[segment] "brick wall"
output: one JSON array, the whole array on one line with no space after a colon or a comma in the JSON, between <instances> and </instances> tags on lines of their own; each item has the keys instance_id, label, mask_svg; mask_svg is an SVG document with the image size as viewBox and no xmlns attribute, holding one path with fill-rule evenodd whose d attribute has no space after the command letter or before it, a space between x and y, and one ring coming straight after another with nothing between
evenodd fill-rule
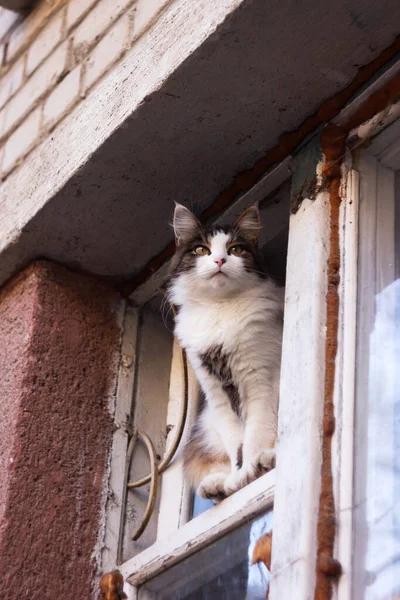
<instances>
[{"instance_id":1,"label":"brick wall","mask_svg":"<svg viewBox=\"0 0 400 600\"><path fill-rule=\"evenodd\" d=\"M90 101L90 92L100 79L114 67L142 34L153 24L167 4L174 0L41 0L28 15L22 16L5 9L0 9L0 175L3 179L20 164L27 154L52 132L59 122L80 102Z\"/></svg>"}]
</instances>

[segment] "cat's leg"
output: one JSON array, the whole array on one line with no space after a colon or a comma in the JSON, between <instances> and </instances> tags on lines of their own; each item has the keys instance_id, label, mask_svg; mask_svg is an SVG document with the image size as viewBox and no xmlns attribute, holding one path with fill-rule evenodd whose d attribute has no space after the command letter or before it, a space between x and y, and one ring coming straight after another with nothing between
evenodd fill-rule
<instances>
[{"instance_id":1,"label":"cat's leg","mask_svg":"<svg viewBox=\"0 0 400 600\"><path fill-rule=\"evenodd\" d=\"M231 471L230 462L228 455L225 450L217 430L213 424L207 423L208 420L207 415L208 410L205 406L199 414L193 427L183 453L185 477L200 497L213 500L216 503L222 500L226 495L224 486L226 477Z\"/></svg>"},{"instance_id":2,"label":"cat's leg","mask_svg":"<svg viewBox=\"0 0 400 600\"><path fill-rule=\"evenodd\" d=\"M203 453L202 468L197 471L203 475L201 482L194 482L199 495L203 497L217 496L219 500L226 495L224 485L225 479L232 471L236 471L238 467L238 460L243 441L243 428L239 418L232 408L231 401L223 387L221 381L204 368L199 358L195 355L190 358L206 400L206 409L201 413L198 428L202 432L204 449Z\"/></svg>"},{"instance_id":3,"label":"cat's leg","mask_svg":"<svg viewBox=\"0 0 400 600\"><path fill-rule=\"evenodd\" d=\"M243 444L243 464L237 472L233 473L226 479L225 486L226 495L231 494L275 467L275 448L277 432L278 391L276 386L271 385L268 375L263 378L259 372L254 380L245 385L243 393L245 400L245 420Z\"/></svg>"},{"instance_id":4,"label":"cat's leg","mask_svg":"<svg viewBox=\"0 0 400 600\"><path fill-rule=\"evenodd\" d=\"M229 458L232 471L238 469L238 456L241 450L243 439L243 427L239 418L232 407L230 398L224 389L220 380L208 373L206 369L200 368L195 370L200 383L207 400L207 409L203 415L204 430L214 434L213 440L213 444L222 444L222 448Z\"/></svg>"}]
</instances>

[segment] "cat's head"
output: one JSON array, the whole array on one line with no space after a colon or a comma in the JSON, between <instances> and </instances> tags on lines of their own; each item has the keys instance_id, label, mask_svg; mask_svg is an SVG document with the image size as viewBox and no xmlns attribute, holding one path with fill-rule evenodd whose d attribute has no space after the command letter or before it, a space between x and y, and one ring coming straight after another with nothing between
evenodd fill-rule
<instances>
[{"instance_id":1,"label":"cat's head","mask_svg":"<svg viewBox=\"0 0 400 600\"><path fill-rule=\"evenodd\" d=\"M174 304L180 305L189 299L215 298L220 299L231 297L257 285L265 278L258 250L258 235L261 228L258 206L248 207L231 226L204 227L190 210L180 204L176 204L173 223L176 241L176 251L171 263L168 287L169 300Z\"/></svg>"}]
</instances>

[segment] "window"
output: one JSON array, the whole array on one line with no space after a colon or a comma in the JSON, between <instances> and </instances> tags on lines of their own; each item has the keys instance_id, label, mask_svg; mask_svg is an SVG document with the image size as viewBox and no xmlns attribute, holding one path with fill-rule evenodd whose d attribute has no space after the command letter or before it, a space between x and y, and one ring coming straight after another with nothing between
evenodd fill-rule
<instances>
[{"instance_id":1,"label":"window","mask_svg":"<svg viewBox=\"0 0 400 600\"><path fill-rule=\"evenodd\" d=\"M248 517L242 518L238 527L220 537L212 544L208 539L208 545L181 561L171 568L148 580L138 588L138 598L149 600L154 598L168 600L185 598L196 600L205 600L209 598L217 598L221 600L241 600L246 597L256 600L264 600L269 579L269 574L264 564L251 564L253 552L257 541L263 534L271 531L272 513L268 513L251 521ZM263 486L262 492L262 503L268 497ZM252 490L252 500L254 497L254 490Z\"/></svg>"},{"instance_id":2,"label":"window","mask_svg":"<svg viewBox=\"0 0 400 600\"><path fill-rule=\"evenodd\" d=\"M238 576L242 597L252 585L265 596L268 575L264 572L264 577L257 578L258 566L252 571L249 559L258 529L262 531L270 529L271 511L273 501L275 472L270 472L241 490L225 501L187 523L172 535L165 537L143 552L123 565L121 571L135 587L138 598L169 598L170 584L175 591L175 598L191 597L196 592L199 598L208 597L202 594L220 584L220 593L228 594L229 589L227 579L224 575L234 567ZM188 573L183 577L183 573L187 564ZM203 575L200 579L196 576L203 571ZM229 595L221 596L229 599ZM229 553L224 552L230 547ZM267 519L263 518L267 512Z\"/></svg>"},{"instance_id":3,"label":"window","mask_svg":"<svg viewBox=\"0 0 400 600\"><path fill-rule=\"evenodd\" d=\"M168 469L161 476L157 502L148 525L138 541L132 541L131 537L145 511L148 498L149 485L127 492L125 511L121 508L124 503L124 487L113 474L125 469L125 454L121 451L127 445L132 425L147 433L153 442L158 459L163 456L175 437L183 395L182 356L179 346L172 334L173 322L168 308L163 307L158 289L164 273L156 273L147 290L140 289L134 301L142 303L141 309L130 307L126 314L118 390L118 402L111 469L111 493L107 505L106 543L103 552L104 570L112 570L116 564L130 584L126 592L137 598L170 598L162 595L168 581L168 589L176 589L176 598L192 597L201 598L218 589L230 598L226 571L236 571L239 598L248 594L252 598L264 598L268 585L268 572L263 564L251 566L252 551L258 538L271 529L275 472L268 473L220 504L212 507L194 497L185 484L178 452ZM284 284L285 275L289 213L290 185L287 166L283 165L274 175L255 188L221 216L220 221L232 222L247 206L258 200L263 224L260 245L271 274ZM139 441L135 448L128 479L133 481L147 474L150 468L146 447ZM189 367L189 409L184 433L185 437L195 416L199 387ZM123 533L117 561L118 525L123 518ZM228 557L226 550L234 544L235 550ZM198 574L206 570L208 575L198 578ZM132 407L128 404L130 396L134 398ZM134 420L130 424L128 414Z\"/></svg>"},{"instance_id":4,"label":"window","mask_svg":"<svg viewBox=\"0 0 400 600\"><path fill-rule=\"evenodd\" d=\"M263 248L278 270L273 274L286 279L284 327L276 468L210 510L194 502L183 478L178 454L163 476L157 505L145 534L135 543L129 538L146 506L148 492L143 488L131 494L127 506L122 560L119 566L125 580L129 599L246 598L253 600L264 597L268 584L270 600L315 597L317 534L321 479L321 447L325 368L327 269L330 235L330 198L323 188L313 199L305 198L289 218L290 194L296 195L309 157L317 157L313 167L318 177L320 153L309 146L318 143L314 138L293 161L292 190L289 183L288 163L283 163L219 217L230 221L255 200L260 200L264 228ZM400 597L399 428L399 296L400 150L398 121L384 130L379 133L368 149L354 151L343 167L343 185L339 227L341 255L339 298L340 304L334 399L336 426L332 442L332 465L337 522L335 554L344 569L335 592L337 600L394 600ZM182 398L181 354L159 312L160 300L156 295L163 269L133 297L143 309L129 308L118 393L123 398L116 414L117 426L112 460L123 470L129 427L124 430L131 407L125 397L135 397L133 412L136 425L148 431L161 457L173 440ZM111 569L116 565L116 542L123 490L120 480L114 480L111 466L112 495L108 503L105 556ZM251 566L251 556L255 539L273 526L272 579L262 565ZM139 448L129 478L137 478L150 470L143 448ZM187 427L194 418L198 388L192 372L189 377L190 407Z\"/></svg>"},{"instance_id":5,"label":"window","mask_svg":"<svg viewBox=\"0 0 400 600\"><path fill-rule=\"evenodd\" d=\"M326 267L329 249L329 199L325 191L312 200L306 199L289 219L291 193L296 193L300 177L296 177L296 191L292 192L288 160L270 173L219 218L231 222L248 205L259 200L264 225L261 244L277 270L274 275L286 278L285 319L283 341L277 468L209 510L193 517L193 501L185 485L178 455L161 479L161 486L156 507L144 534L134 543L130 538L145 510L149 492L146 487L128 493L126 516L122 522L124 488L118 473L124 472L126 447L131 430L127 422L129 414L133 414L134 424L147 433L155 443L156 453L161 457L174 437L182 395L182 375L180 351L162 319L157 291L165 272L163 268L132 297L142 309L130 308L127 313L117 397L116 428L111 465L111 490L107 505L106 532L103 559L104 570L113 570L117 564L124 578L127 598L161 598L166 581L180 581L179 571L184 561L194 571L215 563L213 548L229 547L233 540L238 540L238 552L230 557L236 566L242 597L265 593L269 575L258 565L254 571L249 558L258 526L263 532L273 520L273 549L270 600L297 597L302 598L313 592L315 576L315 533L318 514L321 447L320 429L324 380L325 327L326 307ZM177 599L204 593L227 583L222 573L229 566L222 556L210 579L187 576L175 589ZM149 466L144 448L138 446L129 481L147 473ZM198 390L194 376L189 374L190 411L187 425L193 419ZM118 528L124 521L124 533L119 562L117 558ZM134 407L130 406L130 397L134 397ZM310 155L319 158L318 151Z\"/></svg>"},{"instance_id":6,"label":"window","mask_svg":"<svg viewBox=\"0 0 400 600\"><path fill-rule=\"evenodd\" d=\"M400 294L399 282L400 248L399 230L400 212L400 120L395 122L376 137L368 148L354 152L354 169L349 176L347 190L347 215L343 214L344 239L342 244L347 262L342 290L342 390L337 392L337 402L341 410L341 439L338 443L337 463L338 483L337 489L339 522L338 551L344 571L339 587L339 600L395 600L400 597L400 334L399 326Z\"/></svg>"}]
</instances>

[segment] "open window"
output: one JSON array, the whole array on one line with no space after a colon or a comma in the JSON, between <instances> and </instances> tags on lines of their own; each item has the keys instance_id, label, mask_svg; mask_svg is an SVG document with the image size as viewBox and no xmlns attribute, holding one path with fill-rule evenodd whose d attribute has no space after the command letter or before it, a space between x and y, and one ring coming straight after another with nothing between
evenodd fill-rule
<instances>
[{"instance_id":1,"label":"open window","mask_svg":"<svg viewBox=\"0 0 400 600\"><path fill-rule=\"evenodd\" d=\"M204 598L219 590L220 598L232 598L232 580L229 574L234 574L236 597L245 597L251 591L250 598L264 598L270 575L263 564L251 565L253 550L257 540L271 529L275 479L275 471L268 473L217 505L199 498L190 491L184 480L179 448L167 470L160 475L157 499L148 525L136 541L131 539L145 513L149 498L150 482L138 488L126 490L119 477L112 475L126 470L128 464L123 449L129 442L133 429L144 431L152 441L158 462L175 441L183 401L185 384L181 349L173 336L173 317L159 290L164 274L163 269L131 299L142 306L129 308L125 317L125 329L117 397L116 428L111 468L112 495L107 504L106 544L103 553L103 563L111 570L116 564L130 584L128 591L134 598ZM217 222L233 222L246 207L258 200L263 226L259 243L269 273L284 286L290 209L290 182L287 166L272 181L268 178L217 218ZM128 482L136 481L149 473L151 469L148 452L143 440L137 440L126 478ZM183 442L196 415L199 393L197 381L189 365L188 372L188 390L189 400L183 436Z\"/></svg>"},{"instance_id":2,"label":"open window","mask_svg":"<svg viewBox=\"0 0 400 600\"><path fill-rule=\"evenodd\" d=\"M152 439L160 458L174 440L183 396L182 356L172 333L172 320L161 312L161 297L157 294L163 274L163 268L131 298L141 307L127 310L120 374L111 473L112 494L108 502L104 566L122 571L129 599L182 598L264 598L269 584L269 574L262 564L250 565L255 541L274 526L270 599L314 597L316 576L317 530L321 484L321 448L325 377L327 268L330 246L330 196L324 187L290 211L291 196L300 188L311 189L300 179L307 176L310 155L316 157L311 170L318 177L321 154L311 148L320 146L317 138L304 147L294 166L291 182L287 163L279 166L217 218L232 222L245 207L259 200L264 227L260 246L270 262L271 274L286 282L285 308L276 468L212 508L200 504L185 486L178 452L161 479L160 491L149 525L137 542L130 539L146 509L148 486L128 492L126 506L122 511L124 487L120 480L126 464L126 448L134 426L144 429ZM335 431L332 441L332 467L337 522L335 553L343 568L335 595L339 600L396 598L399 593L399 422L398 399L399 348L398 339L399 215L400 127L397 122L380 133L369 147L356 150L343 167L339 230L341 255L340 264L338 348L335 373ZM146 474L150 468L144 446L137 445L128 479L134 479ZM184 437L195 415L198 385L189 369L189 407ZM117 561L117 544L120 522L124 532Z\"/></svg>"}]
</instances>

